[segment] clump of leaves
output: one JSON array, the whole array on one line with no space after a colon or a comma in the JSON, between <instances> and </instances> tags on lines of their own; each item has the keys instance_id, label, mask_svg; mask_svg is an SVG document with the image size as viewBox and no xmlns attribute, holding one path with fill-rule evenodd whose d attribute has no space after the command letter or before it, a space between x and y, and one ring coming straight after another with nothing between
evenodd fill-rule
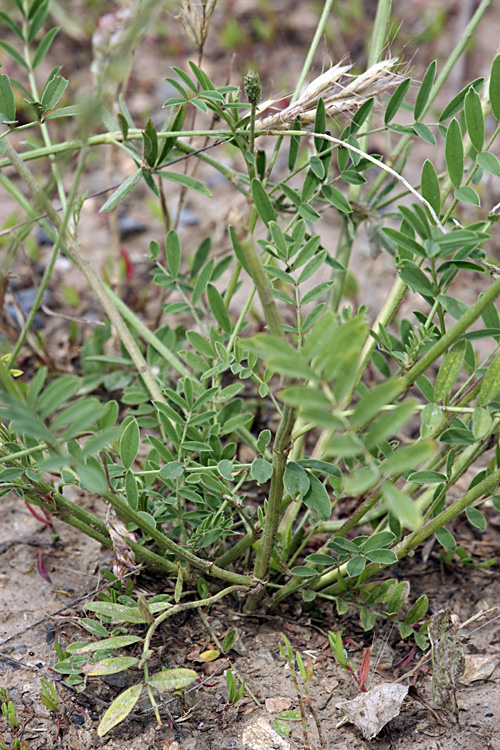
<instances>
[{"instance_id":1,"label":"clump of leaves","mask_svg":"<svg viewBox=\"0 0 500 750\"><path fill-rule=\"evenodd\" d=\"M23 732L23 728L20 724L16 708L14 703L10 698L9 691L3 687L0 690L0 703L2 722L7 724L6 731L12 736L8 744L0 739L0 750L30 750L29 746L22 738ZM5 734L3 736L5 740Z\"/></svg>"}]
</instances>

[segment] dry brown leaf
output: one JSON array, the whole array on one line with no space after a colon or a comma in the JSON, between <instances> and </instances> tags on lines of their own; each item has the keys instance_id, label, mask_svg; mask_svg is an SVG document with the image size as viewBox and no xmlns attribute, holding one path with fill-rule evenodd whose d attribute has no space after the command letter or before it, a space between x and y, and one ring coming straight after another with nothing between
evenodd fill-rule
<instances>
[{"instance_id":1,"label":"dry brown leaf","mask_svg":"<svg viewBox=\"0 0 500 750\"><path fill-rule=\"evenodd\" d=\"M465 669L461 678L460 677L460 682L466 685L471 685L474 681L487 680L492 674L499 662L498 658L491 656L477 655L465 656Z\"/></svg>"},{"instance_id":2,"label":"dry brown leaf","mask_svg":"<svg viewBox=\"0 0 500 750\"><path fill-rule=\"evenodd\" d=\"M387 683L378 686L350 701L338 703L336 707L343 711L348 720L360 729L364 738L370 740L374 738L390 720L399 715L402 703L408 692L409 687L395 683Z\"/></svg>"}]
</instances>

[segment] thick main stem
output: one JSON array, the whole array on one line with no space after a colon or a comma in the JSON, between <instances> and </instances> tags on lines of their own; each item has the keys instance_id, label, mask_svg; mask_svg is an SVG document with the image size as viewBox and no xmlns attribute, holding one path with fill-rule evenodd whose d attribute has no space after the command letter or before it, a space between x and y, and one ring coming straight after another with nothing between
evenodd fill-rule
<instances>
[{"instance_id":1,"label":"thick main stem","mask_svg":"<svg viewBox=\"0 0 500 750\"><path fill-rule=\"evenodd\" d=\"M265 579L268 572L269 563L276 539L277 531L281 513L281 504L284 488L283 479L287 461L288 452L291 442L291 436L296 416L296 410L289 406L285 405L282 414L280 424L275 437L272 462L273 470L263 532L258 547L253 575L259 580ZM284 339L285 335L280 314L273 296L270 283L255 249L252 236L249 232L240 242L241 249L251 274L261 302L267 324L272 335ZM264 589L257 594L249 597L246 604L246 610L253 610L264 593Z\"/></svg>"}]
</instances>

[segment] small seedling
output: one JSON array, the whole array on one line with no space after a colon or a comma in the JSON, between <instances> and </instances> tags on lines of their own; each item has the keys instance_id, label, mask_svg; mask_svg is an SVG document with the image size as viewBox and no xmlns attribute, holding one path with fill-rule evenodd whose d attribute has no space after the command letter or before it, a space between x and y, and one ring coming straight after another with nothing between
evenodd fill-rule
<instances>
[{"instance_id":1,"label":"small seedling","mask_svg":"<svg viewBox=\"0 0 500 750\"><path fill-rule=\"evenodd\" d=\"M322 734L321 727L317 714L312 704L312 700L309 691L309 686L312 680L314 672L311 659L305 666L299 651L295 652L295 660L290 642L282 633L283 644L279 644L280 651L286 660L291 671L292 677L298 700L304 738L304 744L305 750L310 750L309 737L307 727L306 713L305 709L307 708L315 723L320 744L321 750L324 750L325 746ZM282 720L298 720L297 712L291 711L287 711L280 715L275 723L275 729L282 734L288 734L288 728L282 724ZM306 695L303 697L298 678L297 669L302 681Z\"/></svg>"},{"instance_id":2,"label":"small seedling","mask_svg":"<svg viewBox=\"0 0 500 750\"><path fill-rule=\"evenodd\" d=\"M22 740L21 736L24 727L20 727L15 705L10 698L8 690L2 687L0 690L1 713L6 720L12 736L9 745L0 739L0 750L30 750L28 744Z\"/></svg>"},{"instance_id":3,"label":"small seedling","mask_svg":"<svg viewBox=\"0 0 500 750\"><path fill-rule=\"evenodd\" d=\"M8 691L4 688L0 688L0 696L2 701L1 708L3 716L6 718L9 725L12 730L18 729L19 725L16 709L14 704L10 697Z\"/></svg>"},{"instance_id":4,"label":"small seedling","mask_svg":"<svg viewBox=\"0 0 500 750\"><path fill-rule=\"evenodd\" d=\"M39 694L40 699L43 704L48 710L52 712L57 713L59 709L59 703L57 691L53 685L47 681L42 679L41 682L41 690Z\"/></svg>"},{"instance_id":5,"label":"small seedling","mask_svg":"<svg viewBox=\"0 0 500 750\"><path fill-rule=\"evenodd\" d=\"M361 664L359 670L357 671L350 660L343 645L341 634L329 632L328 634L329 642L335 658L339 666L350 674L354 679L362 692L366 692L366 688L365 684L369 673L370 665L370 649L366 648L363 653Z\"/></svg>"},{"instance_id":6,"label":"small seedling","mask_svg":"<svg viewBox=\"0 0 500 750\"><path fill-rule=\"evenodd\" d=\"M245 691L245 685L243 681L238 687L237 679L233 674L233 673L230 667L226 672L226 681L228 693L228 699L219 718L219 726L221 725L225 714L230 708L236 706L242 697Z\"/></svg>"}]
</instances>

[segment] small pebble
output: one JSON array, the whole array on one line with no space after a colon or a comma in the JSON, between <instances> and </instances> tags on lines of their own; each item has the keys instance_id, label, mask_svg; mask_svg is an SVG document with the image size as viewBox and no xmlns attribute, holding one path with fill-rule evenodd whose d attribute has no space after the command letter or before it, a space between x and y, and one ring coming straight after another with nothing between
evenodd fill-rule
<instances>
[{"instance_id":1,"label":"small pebble","mask_svg":"<svg viewBox=\"0 0 500 750\"><path fill-rule=\"evenodd\" d=\"M145 232L148 228L146 224L125 213L124 215L119 216L118 223L119 233L121 239L131 235Z\"/></svg>"}]
</instances>

